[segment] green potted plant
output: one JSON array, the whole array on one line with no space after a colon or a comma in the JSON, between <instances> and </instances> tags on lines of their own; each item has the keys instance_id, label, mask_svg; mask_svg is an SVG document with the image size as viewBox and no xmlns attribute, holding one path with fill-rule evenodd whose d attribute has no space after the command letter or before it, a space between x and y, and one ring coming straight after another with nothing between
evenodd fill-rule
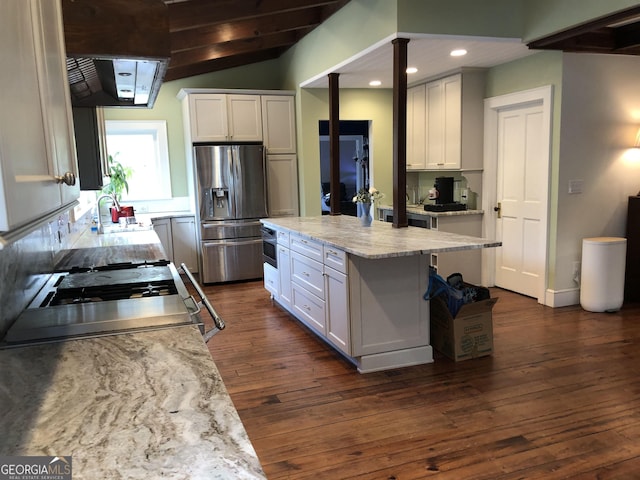
<instances>
[{"instance_id":1,"label":"green potted plant","mask_svg":"<svg viewBox=\"0 0 640 480\"><path fill-rule=\"evenodd\" d=\"M129 192L128 178L132 173L130 167L124 167L121 163L114 159L114 156L108 154L108 164L109 168L107 176L110 177L109 183L102 188L101 193L106 194L113 195L118 202L120 202L123 191Z\"/></svg>"},{"instance_id":2,"label":"green potted plant","mask_svg":"<svg viewBox=\"0 0 640 480\"><path fill-rule=\"evenodd\" d=\"M110 178L110 182L101 189L101 194L111 195L115 200L110 210L112 221L117 224L120 214L120 207L119 203L121 199L123 191L129 192L128 178L132 172L129 167L125 167L119 162L112 155L108 155L108 164L109 168L107 176Z\"/></svg>"}]
</instances>

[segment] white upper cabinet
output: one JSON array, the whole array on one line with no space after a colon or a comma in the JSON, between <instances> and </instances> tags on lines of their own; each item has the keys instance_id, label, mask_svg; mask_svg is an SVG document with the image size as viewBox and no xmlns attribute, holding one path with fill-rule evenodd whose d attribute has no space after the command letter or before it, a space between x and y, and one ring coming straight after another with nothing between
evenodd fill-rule
<instances>
[{"instance_id":1,"label":"white upper cabinet","mask_svg":"<svg viewBox=\"0 0 640 480\"><path fill-rule=\"evenodd\" d=\"M2 54L4 75L0 76L0 88L5 92L0 120L0 231L8 231L40 218L61 208L77 199L79 194L79 184L76 180L77 168L71 109L66 72L66 59L60 2L51 0L4 0L0 4L0 43L12 46Z\"/></svg>"},{"instance_id":2,"label":"white upper cabinet","mask_svg":"<svg viewBox=\"0 0 640 480\"><path fill-rule=\"evenodd\" d=\"M295 119L295 105L293 96L275 95L262 95L263 133L264 143L268 154L287 154L296 152Z\"/></svg>"},{"instance_id":3,"label":"white upper cabinet","mask_svg":"<svg viewBox=\"0 0 640 480\"><path fill-rule=\"evenodd\" d=\"M470 70L408 89L407 102L407 170L473 170L482 169L484 72L480 70Z\"/></svg>"},{"instance_id":4,"label":"white upper cabinet","mask_svg":"<svg viewBox=\"0 0 640 480\"><path fill-rule=\"evenodd\" d=\"M261 104L259 95L194 93L189 95L189 107L191 138L191 142L231 142L262 141L262 121Z\"/></svg>"},{"instance_id":5,"label":"white upper cabinet","mask_svg":"<svg viewBox=\"0 0 640 480\"><path fill-rule=\"evenodd\" d=\"M426 137L425 133L426 129L426 89L424 84L407 89L407 141L406 164L407 170L424 170L426 167Z\"/></svg>"}]
</instances>

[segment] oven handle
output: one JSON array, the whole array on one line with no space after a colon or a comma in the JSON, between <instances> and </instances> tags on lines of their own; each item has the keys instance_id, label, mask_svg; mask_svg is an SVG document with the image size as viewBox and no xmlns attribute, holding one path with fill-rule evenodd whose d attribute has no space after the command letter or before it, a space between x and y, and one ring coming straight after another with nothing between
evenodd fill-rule
<instances>
[{"instance_id":1,"label":"oven handle","mask_svg":"<svg viewBox=\"0 0 640 480\"><path fill-rule=\"evenodd\" d=\"M200 297L201 298L201 302L206 308L213 319L215 326L211 329L203 334L203 338L206 343L217 333L225 328L225 324L209 301L201 287L195 279L184 263L181 263L181 267L187 277Z\"/></svg>"}]
</instances>

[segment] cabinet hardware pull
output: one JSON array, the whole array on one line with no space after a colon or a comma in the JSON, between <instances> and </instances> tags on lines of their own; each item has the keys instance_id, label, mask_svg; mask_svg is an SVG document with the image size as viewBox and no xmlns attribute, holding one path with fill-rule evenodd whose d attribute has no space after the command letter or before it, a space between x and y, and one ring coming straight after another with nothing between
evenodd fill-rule
<instances>
[{"instance_id":1,"label":"cabinet hardware pull","mask_svg":"<svg viewBox=\"0 0 640 480\"><path fill-rule=\"evenodd\" d=\"M63 183L69 186L71 186L75 185L76 181L76 176L74 173L70 172L66 172L64 175L60 176L55 176L54 178L57 184L59 184Z\"/></svg>"},{"instance_id":2,"label":"cabinet hardware pull","mask_svg":"<svg viewBox=\"0 0 640 480\"><path fill-rule=\"evenodd\" d=\"M497 206L493 209L496 213L497 211L497 218L501 218L501 202L498 202Z\"/></svg>"},{"instance_id":3,"label":"cabinet hardware pull","mask_svg":"<svg viewBox=\"0 0 640 480\"><path fill-rule=\"evenodd\" d=\"M303 270L302 274L308 277L310 276L308 272L304 271Z\"/></svg>"}]
</instances>

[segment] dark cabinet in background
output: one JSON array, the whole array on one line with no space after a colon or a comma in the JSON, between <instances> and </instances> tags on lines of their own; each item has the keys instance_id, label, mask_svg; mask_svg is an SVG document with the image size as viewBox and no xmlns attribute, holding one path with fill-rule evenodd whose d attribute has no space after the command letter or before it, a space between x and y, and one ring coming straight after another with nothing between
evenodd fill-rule
<instances>
[{"instance_id":1,"label":"dark cabinet in background","mask_svg":"<svg viewBox=\"0 0 640 480\"><path fill-rule=\"evenodd\" d=\"M103 186L103 165L106 159L106 153L103 145L102 122L100 116L101 114L96 107L73 107L73 117L76 147L78 163L78 174L81 190L100 190Z\"/></svg>"},{"instance_id":2,"label":"dark cabinet in background","mask_svg":"<svg viewBox=\"0 0 640 480\"><path fill-rule=\"evenodd\" d=\"M630 302L640 302L640 196L629 196L627 219L627 230L626 234L627 242L626 266L625 275L625 291L624 300Z\"/></svg>"}]
</instances>

